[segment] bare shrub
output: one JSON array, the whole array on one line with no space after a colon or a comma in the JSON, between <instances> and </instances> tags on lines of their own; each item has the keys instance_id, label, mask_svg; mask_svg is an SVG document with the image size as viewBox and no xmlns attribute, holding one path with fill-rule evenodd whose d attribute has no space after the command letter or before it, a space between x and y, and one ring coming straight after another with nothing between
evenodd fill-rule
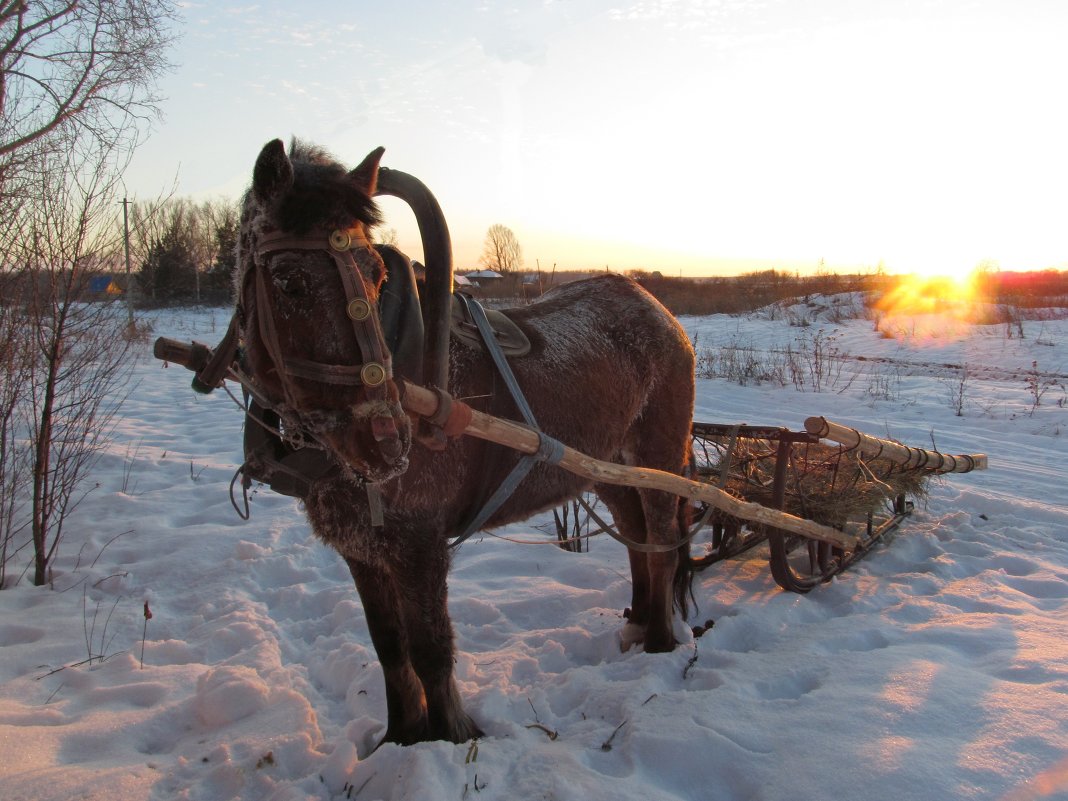
<instances>
[{"instance_id":1,"label":"bare shrub","mask_svg":"<svg viewBox=\"0 0 1068 801\"><path fill-rule=\"evenodd\" d=\"M950 407L958 417L964 417L964 410L967 400L969 385L969 374L967 364L964 364L957 379L947 384L947 395Z\"/></svg>"},{"instance_id":2,"label":"bare shrub","mask_svg":"<svg viewBox=\"0 0 1068 801\"><path fill-rule=\"evenodd\" d=\"M1063 393L1065 388L1058 380L1044 375L1039 369L1037 361L1032 361L1032 365L1026 376L1026 384L1031 403L1031 407L1029 411L1029 416L1033 416L1038 406L1040 406L1043 399L1050 390L1059 387ZM1063 407L1063 400L1057 404Z\"/></svg>"},{"instance_id":3,"label":"bare shrub","mask_svg":"<svg viewBox=\"0 0 1068 801\"><path fill-rule=\"evenodd\" d=\"M174 9L172 0L43 0L0 3L0 220L0 259L3 293L0 302L0 387L0 587L14 558L33 542L34 583L45 584L68 517L86 492L88 472L111 433L111 421L126 392L131 342L126 316L110 304L94 302L88 290L90 279L119 263L114 224L119 177L157 108L156 81L169 67L165 59Z\"/></svg>"},{"instance_id":4,"label":"bare shrub","mask_svg":"<svg viewBox=\"0 0 1068 801\"><path fill-rule=\"evenodd\" d=\"M900 395L901 375L900 368L889 370L880 369L876 366L868 375L868 385L866 389L866 393L872 406L878 401L896 401Z\"/></svg>"},{"instance_id":5,"label":"bare shrub","mask_svg":"<svg viewBox=\"0 0 1068 801\"><path fill-rule=\"evenodd\" d=\"M805 332L785 347L764 350L733 336L730 342L717 348L695 348L697 356L697 376L703 378L721 378L743 386L754 384L770 383L784 387L792 384L799 392L845 391L856 380L856 373L844 370L850 356L836 345L836 336L821 329L814 333Z\"/></svg>"},{"instance_id":6,"label":"bare shrub","mask_svg":"<svg viewBox=\"0 0 1068 801\"><path fill-rule=\"evenodd\" d=\"M838 347L835 334L827 334L822 328L814 333L807 332L796 338L794 345L787 346L785 353L791 381L798 391L820 392L833 390L842 391L851 384L856 375L844 380L844 367L849 355Z\"/></svg>"},{"instance_id":7,"label":"bare shrub","mask_svg":"<svg viewBox=\"0 0 1068 801\"><path fill-rule=\"evenodd\" d=\"M702 348L697 353L697 376L704 378L722 378L742 386L757 385L768 382L783 386L787 384L785 363L781 355L757 349L751 342L741 342L732 338L731 342L717 348Z\"/></svg>"},{"instance_id":8,"label":"bare shrub","mask_svg":"<svg viewBox=\"0 0 1068 801\"><path fill-rule=\"evenodd\" d=\"M118 175L108 153L97 153L90 163L61 162L41 175L39 201L25 210L31 236L18 250L26 296L22 330L33 344L25 395L21 400L27 416L32 480L29 508L35 556L34 583L39 585L47 582L49 569L62 538L64 522L88 492L86 476L112 435L114 418L128 391L128 379L134 363L136 337L129 336L125 309L113 302L91 302L86 298L90 276L118 255L115 229L99 217L112 212Z\"/></svg>"}]
</instances>

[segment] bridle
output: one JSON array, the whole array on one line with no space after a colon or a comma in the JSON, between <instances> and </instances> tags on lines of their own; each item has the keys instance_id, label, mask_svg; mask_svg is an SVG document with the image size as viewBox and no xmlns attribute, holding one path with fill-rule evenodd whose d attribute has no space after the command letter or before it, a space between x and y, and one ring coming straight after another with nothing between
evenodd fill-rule
<instances>
[{"instance_id":1,"label":"bridle","mask_svg":"<svg viewBox=\"0 0 1068 801\"><path fill-rule=\"evenodd\" d=\"M329 384L351 386L364 385L368 400L386 399L386 382L392 378L392 361L372 301L368 295L354 252L371 258L372 247L359 228L344 230L338 229L329 233L318 232L305 236L296 236L277 231L261 235L255 251L255 286L260 336L278 372L287 396L290 392L288 378L309 379ZM337 268L345 294L345 311L352 324L357 343L365 363L352 365L338 365L299 359L284 359L279 344L277 328L267 298L265 266L267 256L283 250L308 250L325 252L331 257Z\"/></svg>"},{"instance_id":2,"label":"bridle","mask_svg":"<svg viewBox=\"0 0 1068 801\"><path fill-rule=\"evenodd\" d=\"M261 234L255 248L252 267L258 332L268 356L274 367L284 396L283 407L272 404L292 434L304 444L308 444L300 433L314 434L337 427L351 417L349 411L302 410L297 402L296 382L309 380L337 386L362 386L369 405L372 433L378 441L396 436L396 426L387 404L391 407L392 362L373 300L368 294L358 262L379 258L359 227L328 232L320 230L301 237L280 231L271 231ZM337 269L345 295L345 313L350 321L363 362L358 364L336 364L285 357L281 348L278 329L269 299L267 284L269 279L266 261L271 254L292 250L324 252L331 257Z\"/></svg>"}]
</instances>

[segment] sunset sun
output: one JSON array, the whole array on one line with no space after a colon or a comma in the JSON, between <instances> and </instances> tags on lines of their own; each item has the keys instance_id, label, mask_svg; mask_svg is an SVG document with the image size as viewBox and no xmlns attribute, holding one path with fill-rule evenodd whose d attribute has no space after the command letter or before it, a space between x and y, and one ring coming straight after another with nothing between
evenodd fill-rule
<instances>
[{"instance_id":1,"label":"sunset sun","mask_svg":"<svg viewBox=\"0 0 1068 801\"><path fill-rule=\"evenodd\" d=\"M919 328L934 334L943 334L957 325L972 318L978 295L979 277L985 272L980 268L974 268L969 271L917 273L898 276L896 284L879 299L876 306L881 315L880 328L888 336L899 330L917 331L917 317L927 318Z\"/></svg>"}]
</instances>

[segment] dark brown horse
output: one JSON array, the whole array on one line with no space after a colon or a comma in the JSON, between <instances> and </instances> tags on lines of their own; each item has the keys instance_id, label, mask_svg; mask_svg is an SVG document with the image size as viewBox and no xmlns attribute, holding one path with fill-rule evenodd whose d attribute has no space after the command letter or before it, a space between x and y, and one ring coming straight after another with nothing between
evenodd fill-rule
<instances>
[{"instance_id":1,"label":"dark brown horse","mask_svg":"<svg viewBox=\"0 0 1068 801\"><path fill-rule=\"evenodd\" d=\"M447 606L448 542L480 506L487 480L500 478L518 461L520 455L470 437L450 440L443 449L412 435L417 423L404 412L376 309L385 273L382 259L366 237L379 218L374 201L381 148L349 172L316 148L294 142L288 154L277 139L260 152L242 212L237 274L238 320L245 348L245 365L257 394L278 414L287 440L324 447L338 467L312 482L303 500L315 534L345 558L364 606L371 636L384 672L388 712L385 740L405 744L434 739L462 742L481 733L463 708L453 676L454 642ZM532 345L530 353L513 361L514 371L540 426L549 436L596 458L681 473L687 467L694 392L694 355L685 334L669 312L633 281L614 274L561 286L538 303L509 311ZM634 541L665 546L657 552L630 551L633 593L625 644L640 641L649 653L673 649L673 605L685 616L688 575L684 503L665 493L596 485L622 534ZM453 340L449 348L448 392L487 413L518 420L517 409L486 352ZM590 488L587 482L559 468L539 463L487 523L490 528L526 518Z\"/></svg>"}]
</instances>

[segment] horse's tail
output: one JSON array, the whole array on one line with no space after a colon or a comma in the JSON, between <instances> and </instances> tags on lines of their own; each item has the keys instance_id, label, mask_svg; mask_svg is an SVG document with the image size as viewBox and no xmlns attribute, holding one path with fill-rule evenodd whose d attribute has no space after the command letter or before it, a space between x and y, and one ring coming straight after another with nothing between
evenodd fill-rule
<instances>
[{"instance_id":1,"label":"horse's tail","mask_svg":"<svg viewBox=\"0 0 1068 801\"><path fill-rule=\"evenodd\" d=\"M677 564L673 584L673 588L675 605L684 620L688 619L690 608L690 602L693 601L695 612L697 605L692 592L693 574L690 561L690 543L689 530L691 522L693 509L688 499L680 496L678 500L677 515L677 526L681 543L677 550Z\"/></svg>"}]
</instances>

